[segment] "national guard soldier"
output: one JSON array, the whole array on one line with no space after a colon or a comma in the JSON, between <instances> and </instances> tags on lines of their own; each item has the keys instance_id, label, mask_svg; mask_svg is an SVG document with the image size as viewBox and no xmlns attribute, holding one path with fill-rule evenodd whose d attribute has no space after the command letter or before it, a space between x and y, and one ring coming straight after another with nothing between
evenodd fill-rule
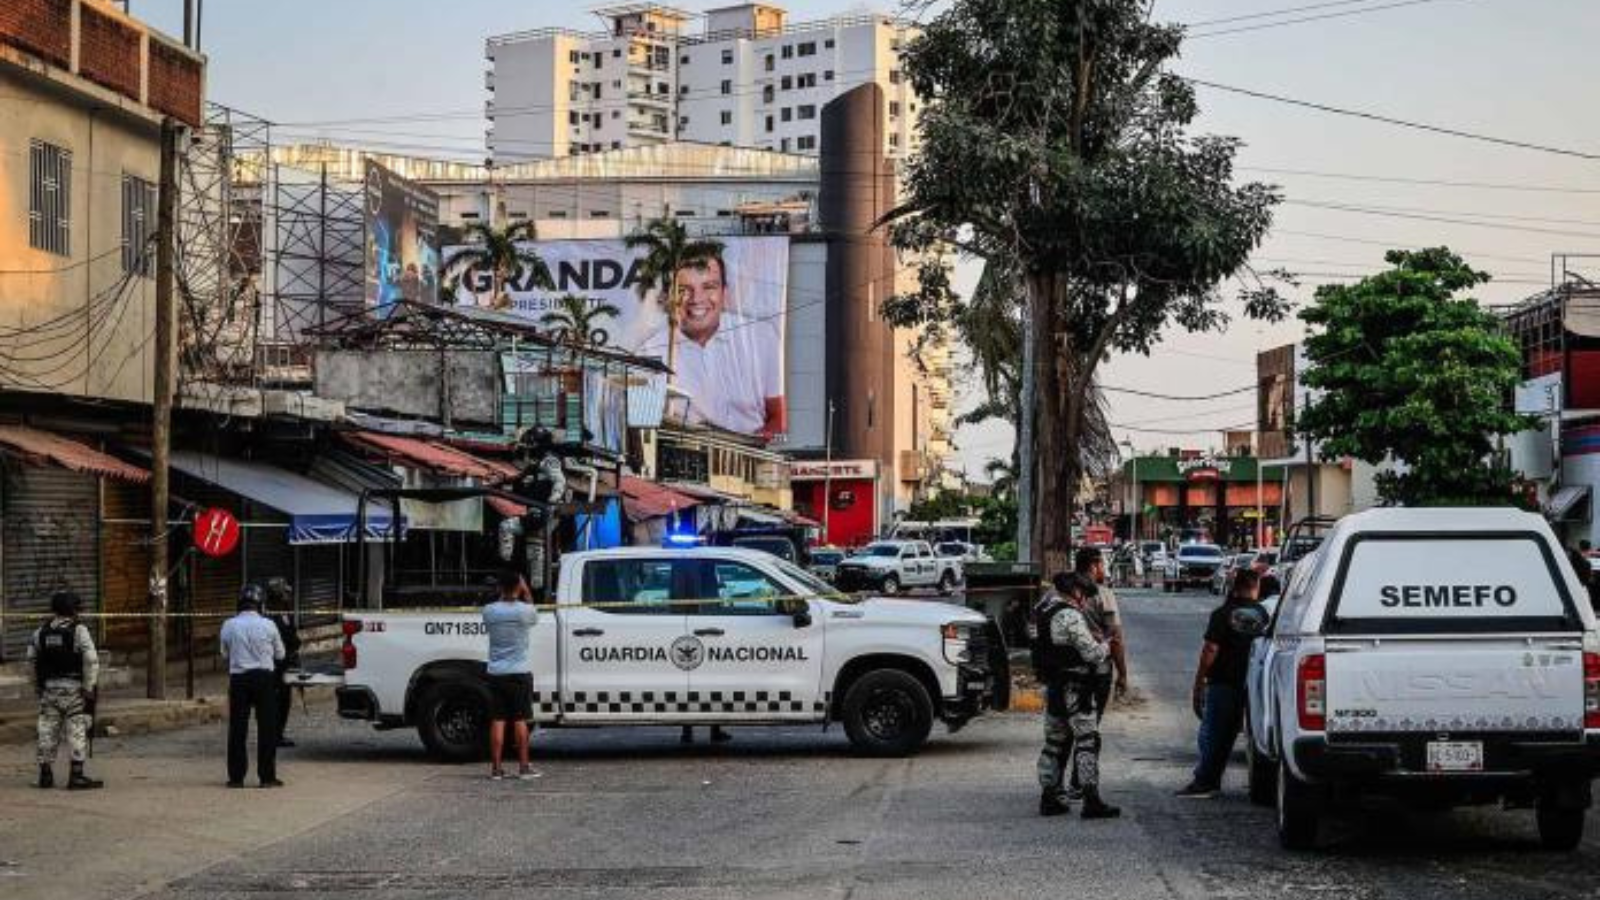
<instances>
[{"instance_id":1,"label":"national guard soldier","mask_svg":"<svg viewBox=\"0 0 1600 900\"><path fill-rule=\"evenodd\" d=\"M292 707L293 691L285 676L289 670L299 667L301 642L293 612L294 606L293 589L288 580L279 575L268 580L265 587L268 600L268 608L264 613L277 629L285 650L285 657L275 664L274 674L277 703L277 744L279 748L292 748L296 745L287 735L287 725Z\"/></svg>"},{"instance_id":2,"label":"national guard soldier","mask_svg":"<svg viewBox=\"0 0 1600 900\"><path fill-rule=\"evenodd\" d=\"M36 691L40 700L37 743L39 770L38 788L54 787L53 764L58 752L62 730L66 731L71 767L67 788L71 790L98 789L104 783L88 777L84 770L92 724L91 710L96 695L99 661L89 629L78 620L80 600L73 592L59 592L51 597L52 619L36 631L28 647L28 656L34 667Z\"/></svg>"},{"instance_id":3,"label":"national guard soldier","mask_svg":"<svg viewBox=\"0 0 1600 900\"><path fill-rule=\"evenodd\" d=\"M1099 766L1100 739L1094 693L1097 677L1104 677L1111 656L1107 639L1095 632L1087 610L1088 597L1098 588L1091 580L1075 574L1064 574L1056 578L1057 590L1049 591L1033 608L1030 625L1031 653L1035 673L1046 689L1045 743L1038 760L1037 771L1041 788L1040 815L1053 816L1069 813L1070 802L1062 787L1064 767L1070 763L1083 792L1083 819L1116 818L1121 810L1104 802L1099 793Z\"/></svg>"}]
</instances>

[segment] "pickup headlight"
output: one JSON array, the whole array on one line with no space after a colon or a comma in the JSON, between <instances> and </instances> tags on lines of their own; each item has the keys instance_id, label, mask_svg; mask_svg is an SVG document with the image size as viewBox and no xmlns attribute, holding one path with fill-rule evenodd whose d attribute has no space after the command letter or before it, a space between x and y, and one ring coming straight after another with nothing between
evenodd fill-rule
<instances>
[{"instance_id":1,"label":"pickup headlight","mask_svg":"<svg viewBox=\"0 0 1600 900\"><path fill-rule=\"evenodd\" d=\"M947 623L941 627L944 658L953 665L969 664L973 662L971 650L973 633L979 626L973 623Z\"/></svg>"}]
</instances>

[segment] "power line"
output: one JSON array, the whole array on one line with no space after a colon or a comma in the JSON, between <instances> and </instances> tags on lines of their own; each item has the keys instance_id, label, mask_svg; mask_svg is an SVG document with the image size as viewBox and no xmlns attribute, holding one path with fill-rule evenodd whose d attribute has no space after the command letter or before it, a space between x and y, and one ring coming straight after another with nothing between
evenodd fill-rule
<instances>
[{"instance_id":1,"label":"power line","mask_svg":"<svg viewBox=\"0 0 1600 900\"><path fill-rule=\"evenodd\" d=\"M1198 28L1258 19L1277 17L1290 14L1337 7L1345 7L1376 2L1376 0L1333 0L1333 2L1322 2L1308 5L1275 9L1260 12L1185 23L1186 27Z\"/></svg>"},{"instance_id":2,"label":"power line","mask_svg":"<svg viewBox=\"0 0 1600 900\"><path fill-rule=\"evenodd\" d=\"M1439 2L1447 2L1447 0L1400 0L1388 4L1347 11L1322 14L1297 18L1285 19L1267 23L1243 26L1190 35L1189 38L1205 38L1251 32L1331 19L1364 15L1378 12ZM1448 2L1466 2L1466 0L1448 0Z\"/></svg>"},{"instance_id":3,"label":"power line","mask_svg":"<svg viewBox=\"0 0 1600 900\"><path fill-rule=\"evenodd\" d=\"M1253 383L1234 389L1211 394L1197 395L1176 395L1105 385L1100 386L1102 390L1154 399L1178 401L1200 401L1218 399L1255 391L1259 388Z\"/></svg>"},{"instance_id":4,"label":"power line","mask_svg":"<svg viewBox=\"0 0 1600 900\"><path fill-rule=\"evenodd\" d=\"M1367 215L1451 224L1522 233L1600 240L1600 232L1585 232L1512 225L1455 218L1448 215L1436 215L1344 204L1286 199L1284 203L1305 207Z\"/></svg>"},{"instance_id":5,"label":"power line","mask_svg":"<svg viewBox=\"0 0 1600 900\"><path fill-rule=\"evenodd\" d=\"M1373 122L1497 145L1589 160L1600 160L1599 154L1487 135L1391 117L1379 114L1349 109L1226 85L1191 77L1184 77L1189 83L1216 90Z\"/></svg>"},{"instance_id":6,"label":"power line","mask_svg":"<svg viewBox=\"0 0 1600 900\"><path fill-rule=\"evenodd\" d=\"M1423 186L1437 186L1468 189L1541 193L1582 194L1600 194L1600 188L1546 185L1521 185L1501 183L1462 181L1350 173L1325 172L1312 170L1246 166L1239 166L1238 170L1329 179Z\"/></svg>"},{"instance_id":7,"label":"power line","mask_svg":"<svg viewBox=\"0 0 1600 900\"><path fill-rule=\"evenodd\" d=\"M1411 244L1404 242L1382 240L1278 228L1274 228L1271 234L1311 238L1320 240L1380 247L1387 249L1422 249L1422 245ZM1477 258L1544 265L1549 261L1528 257L1517 257L1491 254L1462 249L1457 249L1460 254Z\"/></svg>"},{"instance_id":8,"label":"power line","mask_svg":"<svg viewBox=\"0 0 1600 900\"><path fill-rule=\"evenodd\" d=\"M1255 430L1256 422L1249 422L1212 428L1169 429L1137 427L1111 422L1109 426L1114 429L1139 433L1184 436L1214 432L1218 432Z\"/></svg>"}]
</instances>

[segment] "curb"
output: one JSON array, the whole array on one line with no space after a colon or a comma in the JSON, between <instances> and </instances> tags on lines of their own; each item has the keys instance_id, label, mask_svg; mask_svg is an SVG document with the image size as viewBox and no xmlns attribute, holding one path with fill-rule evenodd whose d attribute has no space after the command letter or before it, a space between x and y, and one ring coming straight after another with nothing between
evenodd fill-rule
<instances>
[{"instance_id":1,"label":"curb","mask_svg":"<svg viewBox=\"0 0 1600 900\"><path fill-rule=\"evenodd\" d=\"M120 709L114 708L103 710L95 718L95 737L136 735L150 733L221 721L227 717L225 698L206 696L192 700L160 702ZM0 746L30 744L36 740L36 724L30 717L0 723Z\"/></svg>"}]
</instances>

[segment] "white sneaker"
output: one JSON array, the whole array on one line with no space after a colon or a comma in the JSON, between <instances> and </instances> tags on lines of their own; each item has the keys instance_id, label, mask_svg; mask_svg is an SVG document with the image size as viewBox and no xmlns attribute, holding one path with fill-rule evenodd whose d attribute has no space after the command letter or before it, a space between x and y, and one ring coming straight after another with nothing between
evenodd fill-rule
<instances>
[{"instance_id":1,"label":"white sneaker","mask_svg":"<svg viewBox=\"0 0 1600 900\"><path fill-rule=\"evenodd\" d=\"M518 780L524 781L528 781L542 778L542 772L535 771L530 769L522 769L518 775Z\"/></svg>"}]
</instances>

